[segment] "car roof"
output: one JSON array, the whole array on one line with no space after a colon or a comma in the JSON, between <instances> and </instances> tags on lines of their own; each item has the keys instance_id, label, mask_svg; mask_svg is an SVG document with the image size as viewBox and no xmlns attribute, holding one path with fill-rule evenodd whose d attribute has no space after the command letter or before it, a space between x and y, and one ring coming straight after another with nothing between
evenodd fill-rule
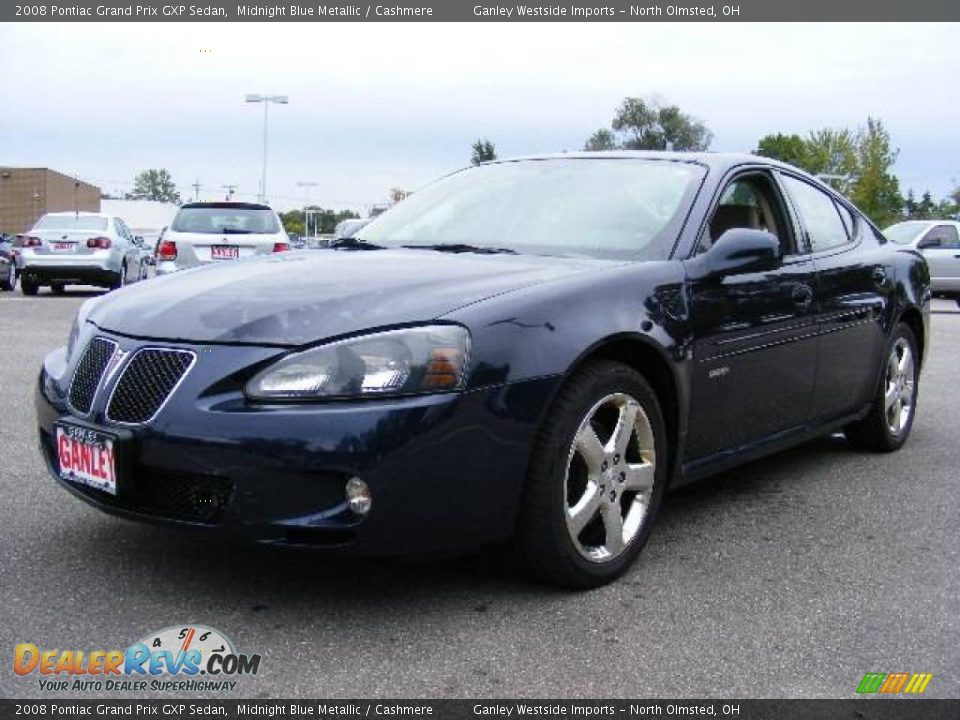
<instances>
[{"instance_id":1,"label":"car roof","mask_svg":"<svg viewBox=\"0 0 960 720\"><path fill-rule=\"evenodd\" d=\"M258 203L221 201L216 202L191 202L182 204L180 209L203 208L228 209L248 209L271 210L270 206Z\"/></svg>"},{"instance_id":2,"label":"car roof","mask_svg":"<svg viewBox=\"0 0 960 720\"><path fill-rule=\"evenodd\" d=\"M47 216L74 216L97 217L103 217L105 218L116 217L113 215L98 212L80 211L60 211L56 212L49 212L44 214Z\"/></svg>"}]
</instances>

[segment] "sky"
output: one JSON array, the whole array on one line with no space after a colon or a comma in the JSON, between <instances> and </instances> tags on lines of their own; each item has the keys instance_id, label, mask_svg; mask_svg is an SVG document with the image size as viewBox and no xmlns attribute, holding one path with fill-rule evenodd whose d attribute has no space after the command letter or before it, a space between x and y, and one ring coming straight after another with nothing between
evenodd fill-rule
<instances>
[{"instance_id":1,"label":"sky","mask_svg":"<svg viewBox=\"0 0 960 720\"><path fill-rule=\"evenodd\" d=\"M391 187L415 188L469 163L471 143L482 136L492 140L500 157L580 149L592 132L607 125L624 96L658 97L703 120L715 135L711 150L749 152L767 132L801 133L824 127L857 127L869 116L882 118L900 152L895 169L903 189L929 190L939 199L960 183L960 83L956 82L957 24L503 23L310 23L101 23L0 25L0 166L46 166L87 180L114 194L130 190L136 173L146 168L167 167L185 198L194 196L193 183L201 183L200 199L222 199L225 185L236 185L239 200L258 196L262 163L263 106L244 103L246 93L286 94L290 104L270 106L267 197L279 210L310 204L363 211L386 200Z\"/></svg>"}]
</instances>

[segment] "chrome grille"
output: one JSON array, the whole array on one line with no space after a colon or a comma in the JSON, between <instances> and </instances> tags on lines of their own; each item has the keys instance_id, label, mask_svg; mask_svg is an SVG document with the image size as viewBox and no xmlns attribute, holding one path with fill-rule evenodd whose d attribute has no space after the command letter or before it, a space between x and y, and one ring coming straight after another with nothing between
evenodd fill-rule
<instances>
[{"instance_id":1,"label":"chrome grille","mask_svg":"<svg viewBox=\"0 0 960 720\"><path fill-rule=\"evenodd\" d=\"M97 336L90 342L77 365L71 384L69 394L70 405L78 412L82 414L89 413L98 387L104 372L116 349L116 343Z\"/></svg>"},{"instance_id":2,"label":"chrome grille","mask_svg":"<svg viewBox=\"0 0 960 720\"><path fill-rule=\"evenodd\" d=\"M107 419L114 422L137 424L149 422L158 412L194 362L195 356L193 352L171 349L145 348L136 352L123 371L113 391L106 412Z\"/></svg>"}]
</instances>

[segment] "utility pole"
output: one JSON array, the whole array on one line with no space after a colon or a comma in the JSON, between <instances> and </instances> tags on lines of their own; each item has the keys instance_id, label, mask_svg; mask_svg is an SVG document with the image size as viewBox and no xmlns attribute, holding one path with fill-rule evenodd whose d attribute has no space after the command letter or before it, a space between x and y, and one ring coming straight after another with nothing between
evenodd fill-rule
<instances>
[{"instance_id":1,"label":"utility pole","mask_svg":"<svg viewBox=\"0 0 960 720\"><path fill-rule=\"evenodd\" d=\"M200 190L202 186L198 177L192 187L195 193L195 202L199 202L199 196Z\"/></svg>"},{"instance_id":2,"label":"utility pole","mask_svg":"<svg viewBox=\"0 0 960 720\"><path fill-rule=\"evenodd\" d=\"M233 197L237 190L238 186L234 184L228 184L221 187L227 191L226 201L232 201Z\"/></svg>"}]
</instances>

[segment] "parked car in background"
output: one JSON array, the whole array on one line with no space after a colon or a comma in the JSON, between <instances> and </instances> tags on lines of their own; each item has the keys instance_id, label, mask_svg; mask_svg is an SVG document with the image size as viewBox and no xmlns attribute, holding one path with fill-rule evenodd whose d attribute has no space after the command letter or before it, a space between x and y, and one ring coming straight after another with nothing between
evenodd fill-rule
<instances>
[{"instance_id":1,"label":"parked car in background","mask_svg":"<svg viewBox=\"0 0 960 720\"><path fill-rule=\"evenodd\" d=\"M910 436L929 331L929 273L921 256L894 247L852 203L803 171L765 158L720 153L581 153L489 163L450 175L398 204L353 237L337 240L326 253L293 253L187 273L87 301L79 311L66 346L47 354L35 389L39 445L51 474L66 491L110 514L244 536L267 543L388 554L448 553L504 541L539 576L566 586L589 587L613 580L628 569L648 539L666 490L839 429L854 446L875 451L897 451ZM776 526L779 518L749 518Z\"/></svg>"},{"instance_id":2,"label":"parked car in background","mask_svg":"<svg viewBox=\"0 0 960 720\"><path fill-rule=\"evenodd\" d=\"M890 226L883 231L886 237L898 244L911 247L921 252L927 261L930 270L932 291L960 299L960 222L943 220L925 220L923 221L906 221Z\"/></svg>"},{"instance_id":3,"label":"parked car in background","mask_svg":"<svg viewBox=\"0 0 960 720\"><path fill-rule=\"evenodd\" d=\"M157 246L156 259L156 273L160 275L215 262L240 259L290 250L289 239L277 214L268 205L236 202L196 202L182 205L170 226L162 234Z\"/></svg>"},{"instance_id":4,"label":"parked car in background","mask_svg":"<svg viewBox=\"0 0 960 720\"><path fill-rule=\"evenodd\" d=\"M135 238L122 219L113 215L85 212L59 212L45 214L23 237L20 243L20 286L24 295L35 295L41 286L49 286L56 293L62 293L68 284L94 285L114 289L138 280L141 272L140 246L143 240Z\"/></svg>"},{"instance_id":5,"label":"parked car in background","mask_svg":"<svg viewBox=\"0 0 960 720\"><path fill-rule=\"evenodd\" d=\"M14 236L6 235L0 235L0 291L11 291L15 290L18 276L17 259L18 250L14 245Z\"/></svg>"}]
</instances>

